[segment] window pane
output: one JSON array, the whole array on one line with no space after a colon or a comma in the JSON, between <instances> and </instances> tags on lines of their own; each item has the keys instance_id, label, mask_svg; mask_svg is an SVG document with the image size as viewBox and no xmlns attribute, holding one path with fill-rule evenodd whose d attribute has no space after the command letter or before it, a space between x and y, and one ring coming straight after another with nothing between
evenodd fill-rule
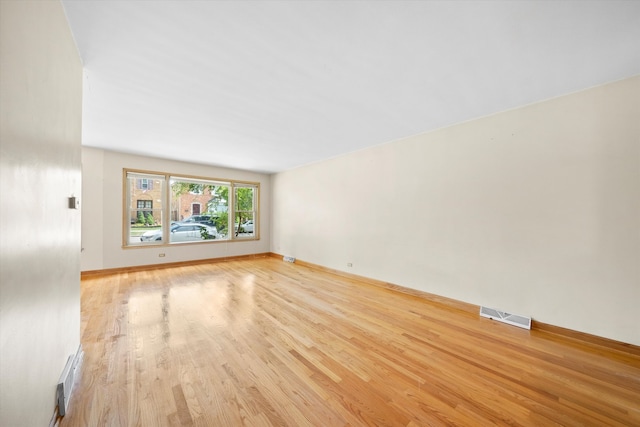
<instances>
[{"instance_id":1,"label":"window pane","mask_svg":"<svg viewBox=\"0 0 640 427\"><path fill-rule=\"evenodd\" d=\"M256 228L254 224L255 216L255 206L256 192L257 188L253 186L236 186L234 189L235 212L234 217L235 237L239 238L246 237L254 237L256 234Z\"/></svg>"},{"instance_id":2,"label":"window pane","mask_svg":"<svg viewBox=\"0 0 640 427\"><path fill-rule=\"evenodd\" d=\"M148 244L157 244L162 242L162 228L163 196L164 176L156 175L149 175L133 173L127 173L128 186L128 213L129 221L127 233L127 244L131 245Z\"/></svg>"},{"instance_id":3,"label":"window pane","mask_svg":"<svg viewBox=\"0 0 640 427\"><path fill-rule=\"evenodd\" d=\"M196 242L204 240L223 239L228 239L228 202L229 186L219 182L176 177L171 179L171 220L175 223L183 223L196 225L189 228L170 228L170 242Z\"/></svg>"}]
</instances>

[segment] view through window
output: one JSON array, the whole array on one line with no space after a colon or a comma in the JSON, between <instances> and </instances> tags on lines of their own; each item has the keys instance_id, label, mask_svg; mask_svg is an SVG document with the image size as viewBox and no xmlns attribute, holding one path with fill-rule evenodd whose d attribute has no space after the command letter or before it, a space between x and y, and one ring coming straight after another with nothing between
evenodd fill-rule
<instances>
[{"instance_id":1,"label":"view through window","mask_svg":"<svg viewBox=\"0 0 640 427\"><path fill-rule=\"evenodd\" d=\"M126 187L125 206L129 206L124 227L124 246L155 245L169 243L180 243L252 239L258 238L258 197L259 183L253 183L216 180L201 178L174 176L167 174L154 174L125 170Z\"/></svg>"}]
</instances>

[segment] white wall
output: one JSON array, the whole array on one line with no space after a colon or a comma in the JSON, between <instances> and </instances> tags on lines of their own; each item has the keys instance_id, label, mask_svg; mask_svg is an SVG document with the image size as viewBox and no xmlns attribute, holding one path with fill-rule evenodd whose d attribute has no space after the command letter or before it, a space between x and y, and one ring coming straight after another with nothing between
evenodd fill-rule
<instances>
[{"instance_id":1,"label":"white wall","mask_svg":"<svg viewBox=\"0 0 640 427\"><path fill-rule=\"evenodd\" d=\"M637 77L438 130L272 176L272 251L317 264L476 304L489 306L532 317L538 321L640 345L640 93L640 77Z\"/></svg>"},{"instance_id":2,"label":"white wall","mask_svg":"<svg viewBox=\"0 0 640 427\"><path fill-rule=\"evenodd\" d=\"M82 244L84 249L82 255L82 271L86 271L224 257L269 252L270 222L270 180L269 175L237 170L120 153L87 147L82 147L84 211L82 219L83 227ZM123 168L172 173L173 174L260 182L260 240L214 242L206 244L186 244L151 247L122 248L123 192ZM160 258L159 253L165 253L166 257Z\"/></svg>"},{"instance_id":3,"label":"white wall","mask_svg":"<svg viewBox=\"0 0 640 427\"><path fill-rule=\"evenodd\" d=\"M47 426L54 412L57 381L69 356L75 353L80 343L80 211L68 209L68 196L80 196L81 188L80 154L81 134L82 66L60 1L0 1L0 62L2 66L0 81L0 176L1 193L0 224L1 234L0 335L0 426Z\"/></svg>"},{"instance_id":4,"label":"white wall","mask_svg":"<svg viewBox=\"0 0 640 427\"><path fill-rule=\"evenodd\" d=\"M81 271L100 270L103 264L103 231L95 225L104 223L103 204L104 193L103 190L103 180L102 176L104 152L103 150L93 149L83 147L81 151L82 165L82 241Z\"/></svg>"}]
</instances>

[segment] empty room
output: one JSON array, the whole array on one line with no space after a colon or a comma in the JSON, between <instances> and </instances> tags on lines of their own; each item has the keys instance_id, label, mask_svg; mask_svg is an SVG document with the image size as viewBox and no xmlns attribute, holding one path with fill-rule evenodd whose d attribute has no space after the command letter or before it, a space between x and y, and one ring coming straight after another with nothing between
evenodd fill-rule
<instances>
[{"instance_id":1,"label":"empty room","mask_svg":"<svg viewBox=\"0 0 640 427\"><path fill-rule=\"evenodd\" d=\"M640 426L640 2L631 0L585 1L410 1L0 0L0 246L0 426Z\"/></svg>"}]
</instances>

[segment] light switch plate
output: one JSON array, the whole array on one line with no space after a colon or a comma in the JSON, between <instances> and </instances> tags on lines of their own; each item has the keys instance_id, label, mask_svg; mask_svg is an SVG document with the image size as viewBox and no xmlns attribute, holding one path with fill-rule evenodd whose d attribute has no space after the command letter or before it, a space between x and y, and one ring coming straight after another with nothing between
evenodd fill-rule
<instances>
[{"instance_id":1,"label":"light switch plate","mask_svg":"<svg viewBox=\"0 0 640 427\"><path fill-rule=\"evenodd\" d=\"M79 209L80 205L80 203L79 199L73 196L68 198L68 205L69 209Z\"/></svg>"}]
</instances>

